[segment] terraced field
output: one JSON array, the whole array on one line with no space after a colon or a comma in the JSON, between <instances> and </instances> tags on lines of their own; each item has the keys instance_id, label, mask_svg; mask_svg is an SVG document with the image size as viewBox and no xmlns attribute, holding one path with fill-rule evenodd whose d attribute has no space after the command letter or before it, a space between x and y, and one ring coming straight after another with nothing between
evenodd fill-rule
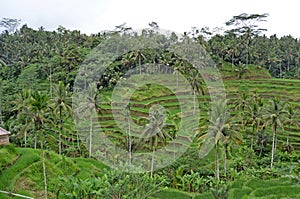
<instances>
[{"instance_id":1,"label":"terraced field","mask_svg":"<svg viewBox=\"0 0 300 199\"><path fill-rule=\"evenodd\" d=\"M265 102L267 103L269 99L273 97L277 97L285 102L289 102L293 104L298 111L300 110L300 80L275 79L260 79L256 80L241 80L225 81L225 85L227 94L227 98L230 104L236 99L237 95L243 92L251 92L256 91L261 97L265 98ZM287 142L285 141L288 134L293 147L300 150L300 128L293 126L289 127L291 128L286 127L283 131L279 129L278 136L278 142L281 143ZM297 119L300 120L300 118Z\"/></svg>"},{"instance_id":2,"label":"terraced field","mask_svg":"<svg viewBox=\"0 0 300 199\"><path fill-rule=\"evenodd\" d=\"M128 128L128 117L131 120L130 125L131 135L138 137L149 122L149 110L155 105L160 105L167 111L165 129L170 135L173 128L183 128L189 131L194 131L199 127L196 125L199 117L193 117L193 103L194 97L190 88L170 85L169 89L164 86L157 84L138 86L139 80L135 80L136 84L127 85L135 91L130 91L130 97L126 96L119 96L106 93L113 100L112 109L110 105L103 105L103 115L101 115L99 124L104 132L108 133L111 136L122 138L126 137ZM268 104L268 100L275 96L286 102L291 102L297 110L300 110L300 80L272 79L266 79L246 80L225 80L224 82L228 103L232 104L242 92L257 92L258 95L264 98L264 102ZM278 143L284 144L288 134L290 144L296 149L300 149L300 129L294 126L290 126L278 131ZM200 117L206 117L208 112L210 100L210 96L208 94L204 96L197 94L197 110ZM193 133L184 135L184 134L177 136L176 141L179 145L175 147L179 147L181 141L186 144L186 140L193 140ZM125 116L125 107L130 103L130 109ZM170 79L163 82L167 84L175 81ZM267 127L267 132L271 134L271 130ZM118 90L118 93L126 93L126 91L122 92ZM170 143L173 140L169 139ZM183 109L185 112L181 113ZM181 124L178 123L182 120ZM123 88L128 89L128 87Z\"/></svg>"}]
</instances>

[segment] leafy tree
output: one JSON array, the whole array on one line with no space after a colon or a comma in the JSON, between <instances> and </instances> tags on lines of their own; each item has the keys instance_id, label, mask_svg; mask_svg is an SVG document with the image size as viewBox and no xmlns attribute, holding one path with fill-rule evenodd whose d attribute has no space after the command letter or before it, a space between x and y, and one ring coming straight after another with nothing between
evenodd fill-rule
<instances>
[{"instance_id":1,"label":"leafy tree","mask_svg":"<svg viewBox=\"0 0 300 199\"><path fill-rule=\"evenodd\" d=\"M229 31L237 34L240 35L241 40L247 51L246 56L246 64L249 64L251 55L250 53L250 49L252 45L252 40L253 36L259 35L262 31L266 31L266 29L258 28L257 22L261 22L266 20L265 19L268 15L267 13L261 14L252 14L242 13L242 14L235 16L230 20L225 23L228 27L233 25L236 27L234 28Z\"/></svg>"},{"instance_id":2,"label":"leafy tree","mask_svg":"<svg viewBox=\"0 0 300 199\"><path fill-rule=\"evenodd\" d=\"M22 20L18 19L4 18L2 18L2 20L0 22L0 28L1 26L6 28L9 33L14 33L16 29L20 24L20 21Z\"/></svg>"}]
</instances>

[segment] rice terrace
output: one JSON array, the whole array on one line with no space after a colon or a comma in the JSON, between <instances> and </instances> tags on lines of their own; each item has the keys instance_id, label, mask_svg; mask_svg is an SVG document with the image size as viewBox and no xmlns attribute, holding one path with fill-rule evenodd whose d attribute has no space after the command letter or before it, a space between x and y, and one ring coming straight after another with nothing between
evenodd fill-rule
<instances>
[{"instance_id":1,"label":"rice terrace","mask_svg":"<svg viewBox=\"0 0 300 199\"><path fill-rule=\"evenodd\" d=\"M77 30L70 30L62 26L52 31L42 28L34 29L14 18L2 18L0 25L4 29L0 35L0 128L6 142L0 142L0 198L36 198L82 199L86 198L139 199L143 198L162 199L205 199L300 198L300 41L292 36L265 35L264 23L268 18L269 14L251 14L243 13L233 17L225 23L227 30L216 32L206 27L192 29L181 34L161 29L156 22L151 22L147 28L135 30L125 24L120 25L111 30L88 35Z\"/></svg>"}]
</instances>

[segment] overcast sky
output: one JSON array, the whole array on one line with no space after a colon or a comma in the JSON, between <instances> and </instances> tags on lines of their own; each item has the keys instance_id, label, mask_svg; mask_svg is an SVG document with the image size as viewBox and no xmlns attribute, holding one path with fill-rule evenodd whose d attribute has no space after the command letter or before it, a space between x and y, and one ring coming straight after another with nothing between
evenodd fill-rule
<instances>
[{"instance_id":1,"label":"overcast sky","mask_svg":"<svg viewBox=\"0 0 300 199\"><path fill-rule=\"evenodd\" d=\"M182 33L191 29L191 27L196 27L200 28L206 26L211 28L225 26L224 23L234 16L243 13L269 13L268 21L261 24L261 27L268 29L267 35L276 34L281 36L290 34L298 38L300 37L299 18L300 20L299 0L200 0L101 0L0 0L0 19L5 17L10 18L17 18L22 20L22 24L26 23L29 26L35 28L42 26L49 30L54 30L60 25L72 30L78 29L85 33L96 33L105 30L113 30L115 26L126 22L128 26L137 29L147 27L149 22L153 21L157 22L160 28Z\"/></svg>"}]
</instances>

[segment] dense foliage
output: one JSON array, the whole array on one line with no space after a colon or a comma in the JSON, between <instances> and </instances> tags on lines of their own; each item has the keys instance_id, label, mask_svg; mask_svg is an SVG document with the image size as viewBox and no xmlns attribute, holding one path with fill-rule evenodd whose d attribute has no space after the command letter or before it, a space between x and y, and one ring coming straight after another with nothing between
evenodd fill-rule
<instances>
[{"instance_id":1,"label":"dense foliage","mask_svg":"<svg viewBox=\"0 0 300 199\"><path fill-rule=\"evenodd\" d=\"M1 24L7 28L0 36L0 125L13 132L10 139L15 146L27 148L41 149L41 159L37 150L33 152L25 149L18 151L12 146L0 150L1 157L0 162L0 188L5 190L5 183L13 184L7 177L21 171L22 166L29 167L32 163L40 176L35 176L32 167L21 175L35 182L39 190L44 190L43 196L53 196L64 198L133 198L164 197L164 187L181 191L176 194L198 193L204 197L224 198L248 195L257 196L265 194L263 190L255 190L250 181L258 184L257 179L264 180L285 179L286 187L299 184L299 149L299 99L288 102L283 96L251 89L245 79L268 78L267 70L274 78L299 79L300 65L300 45L299 40L290 36L276 37L263 35L264 29L257 24L265 20L268 14L256 15L242 14L234 17L225 24L230 28L224 32L210 32L208 28L196 29L186 32L179 38L174 32L167 36L157 32L158 26L155 22L149 23L150 27L142 31L141 35L132 32L124 25L118 26L115 30L89 35L59 27L56 31L48 31L42 28L35 30L25 25L17 29L18 21L3 19ZM146 126L148 139L139 144L131 134L134 130L128 124L126 132L116 128L111 115L111 91L128 69L135 69L138 74L149 72L144 66L148 63L158 66L154 68L163 76L167 71L163 66L171 66L178 87L178 73L182 74L191 84L195 115L197 106L204 111L200 115L200 125L194 130L195 138L189 149L172 164L158 171L153 170L155 151L177 137L178 125L181 118L178 107L170 90L157 85L146 85L138 89L131 97L132 103L124 108L124 121L131 119L137 124ZM184 59L174 53L158 49L142 49L130 51L118 57L107 69L102 77L92 84L85 85L85 79L79 79L84 86L89 88L86 95L79 96L87 100L80 105L73 99L73 104L78 105L72 108L72 97L76 82L75 78L81 65L93 49L115 35L119 38L155 38L166 45L188 41L203 47L213 59L225 80L233 80L233 86L226 86L230 95L228 101L217 101L210 105L208 89L199 73ZM129 166L132 160L131 154L135 151L153 152L150 174L129 174L101 168L100 171L94 168L89 169L97 174L92 177L88 175L79 176L83 166L77 166L75 162L84 164L82 158L92 158L92 129L95 125L94 108L96 112L96 119L103 117L100 121L106 133L116 144L129 152ZM87 118L90 138L82 140L78 134L79 116ZM160 102L173 110L163 114L159 106L148 106ZM199 157L205 148L208 142L212 147L205 157ZM298 80L283 81L291 87L299 84ZM49 171L56 179L46 174L49 167L56 167ZM299 197L298 193L291 192L291 197ZM116 40L120 46L127 45L120 40ZM241 85L243 92L235 89ZM53 151L63 156L53 155ZM43 183L38 183L38 179L43 179ZM246 188L238 184L247 184ZM128 116L130 111L134 117ZM286 91L296 96L292 91ZM40 162L42 169L38 170ZM60 170L55 175L55 169ZM164 121L166 117L166 129Z\"/></svg>"}]
</instances>

